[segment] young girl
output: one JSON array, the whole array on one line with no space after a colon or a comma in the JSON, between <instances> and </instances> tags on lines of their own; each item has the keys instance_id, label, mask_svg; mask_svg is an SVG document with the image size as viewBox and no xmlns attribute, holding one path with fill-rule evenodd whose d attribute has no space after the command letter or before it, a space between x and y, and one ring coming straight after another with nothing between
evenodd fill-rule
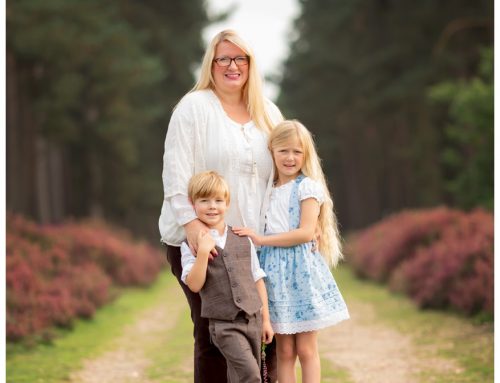
<instances>
[{"instance_id":1,"label":"young girl","mask_svg":"<svg viewBox=\"0 0 500 383\"><path fill-rule=\"evenodd\" d=\"M277 342L278 370L278 382L295 382L295 362L298 355L301 366L303 383L320 383L321 373L316 331L349 318L347 307L329 269L330 265L334 267L342 256L337 225L333 212L333 205L311 134L302 124L295 120L281 122L270 134L269 145L274 161L275 178L266 215L265 235L261 236L247 228L232 228L237 234L249 236L255 244L261 246L260 263L267 276L266 285L268 293L270 317ZM320 235L318 243L313 242L318 228Z\"/></svg>"}]
</instances>

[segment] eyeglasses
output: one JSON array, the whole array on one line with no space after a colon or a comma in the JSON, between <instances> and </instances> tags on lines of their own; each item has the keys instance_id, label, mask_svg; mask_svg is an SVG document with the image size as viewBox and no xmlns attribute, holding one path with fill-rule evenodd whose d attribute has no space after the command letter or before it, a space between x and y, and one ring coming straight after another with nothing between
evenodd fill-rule
<instances>
[{"instance_id":1,"label":"eyeglasses","mask_svg":"<svg viewBox=\"0 0 500 383\"><path fill-rule=\"evenodd\" d=\"M213 60L218 66L223 67L229 67L231 64L233 60L237 66L244 66L248 65L249 61L249 56L239 56L232 58L224 56L225 57L220 57Z\"/></svg>"}]
</instances>

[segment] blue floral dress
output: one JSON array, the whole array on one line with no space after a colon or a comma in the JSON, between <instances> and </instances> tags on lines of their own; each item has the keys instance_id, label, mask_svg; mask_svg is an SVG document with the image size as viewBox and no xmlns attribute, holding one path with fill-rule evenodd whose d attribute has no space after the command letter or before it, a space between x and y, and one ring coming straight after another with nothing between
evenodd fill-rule
<instances>
[{"instance_id":1,"label":"blue floral dress","mask_svg":"<svg viewBox=\"0 0 500 383\"><path fill-rule=\"evenodd\" d=\"M324 259L318 251L312 251L312 243L305 243L290 247L262 246L259 258L261 267L268 276L265 280L269 302L270 319L274 332L281 334L291 334L316 330L330 326L349 318L348 309L333 277ZM299 185L306 177L299 175L293 182L290 197L288 210L289 228L291 230L298 228L300 223L300 210ZM266 224L266 234L275 234L268 233ZM269 205L273 204L272 198Z\"/></svg>"}]
</instances>

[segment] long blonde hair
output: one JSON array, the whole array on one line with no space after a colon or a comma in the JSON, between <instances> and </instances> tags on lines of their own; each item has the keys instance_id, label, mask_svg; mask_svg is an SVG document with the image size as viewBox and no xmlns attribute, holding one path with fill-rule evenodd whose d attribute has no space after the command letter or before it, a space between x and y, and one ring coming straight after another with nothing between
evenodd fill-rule
<instances>
[{"instance_id":1,"label":"long blonde hair","mask_svg":"<svg viewBox=\"0 0 500 383\"><path fill-rule=\"evenodd\" d=\"M201 65L200 74L198 81L190 92L207 89L215 89L215 84L212 73L212 69L215 52L218 44L224 41L230 42L244 51L249 57L249 74L248 79L242 90L244 102L246 103L248 112L258 128L268 133L272 130L274 125L266 109L262 88L262 81L256 63L255 57L250 47L235 31L227 29L220 32L214 37L208 46Z\"/></svg>"},{"instance_id":2,"label":"long blonde hair","mask_svg":"<svg viewBox=\"0 0 500 383\"><path fill-rule=\"evenodd\" d=\"M278 124L272 131L269 138L269 148L272 152L274 147L275 148L289 142L293 139L298 139L302 147L304 156L303 165L301 170L304 175L319 182L323 186L325 200L321 205L318 220L318 224L321 232L318 246L321 253L329 265L336 266L341 258L343 258L337 220L334 211L333 201L329 192L326 180L316 148L311 134L298 120L285 120ZM278 173L274 164L274 174L277 179Z\"/></svg>"}]
</instances>

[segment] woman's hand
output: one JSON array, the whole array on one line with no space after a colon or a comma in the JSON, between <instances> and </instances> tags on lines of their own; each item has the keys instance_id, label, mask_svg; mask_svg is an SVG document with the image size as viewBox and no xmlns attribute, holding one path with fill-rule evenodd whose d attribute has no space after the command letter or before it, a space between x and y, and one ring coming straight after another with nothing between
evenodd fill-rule
<instances>
[{"instance_id":1,"label":"woman's hand","mask_svg":"<svg viewBox=\"0 0 500 383\"><path fill-rule=\"evenodd\" d=\"M262 245L262 236L257 235L252 229L244 227L233 227L233 232L239 236L247 236L251 239L254 244L259 246Z\"/></svg>"},{"instance_id":2,"label":"woman's hand","mask_svg":"<svg viewBox=\"0 0 500 383\"><path fill-rule=\"evenodd\" d=\"M192 254L196 255L198 250L198 237L200 233L208 233L208 227L198 219L196 219L189 222L183 226L186 234L186 238L190 249ZM209 260L213 260L214 257L218 255L215 247L213 247L209 256Z\"/></svg>"},{"instance_id":3,"label":"woman's hand","mask_svg":"<svg viewBox=\"0 0 500 383\"><path fill-rule=\"evenodd\" d=\"M272 328L271 324L269 320L265 320L263 321L262 330L262 342L266 343L267 344L271 343L272 340L274 335L274 332Z\"/></svg>"}]
</instances>

